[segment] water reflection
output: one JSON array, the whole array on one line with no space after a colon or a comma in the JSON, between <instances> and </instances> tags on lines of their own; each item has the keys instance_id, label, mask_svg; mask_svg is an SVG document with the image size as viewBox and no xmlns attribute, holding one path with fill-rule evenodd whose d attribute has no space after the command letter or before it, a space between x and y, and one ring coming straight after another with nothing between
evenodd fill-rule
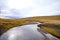
<instances>
[{"instance_id":1,"label":"water reflection","mask_svg":"<svg viewBox=\"0 0 60 40\"><path fill-rule=\"evenodd\" d=\"M39 32L38 32L36 28L37 28L37 25L36 24L32 24L30 25L25 25L20 27L16 27L11 29L5 33L1 36L1 40L44 40L43 34L42 36Z\"/></svg>"}]
</instances>

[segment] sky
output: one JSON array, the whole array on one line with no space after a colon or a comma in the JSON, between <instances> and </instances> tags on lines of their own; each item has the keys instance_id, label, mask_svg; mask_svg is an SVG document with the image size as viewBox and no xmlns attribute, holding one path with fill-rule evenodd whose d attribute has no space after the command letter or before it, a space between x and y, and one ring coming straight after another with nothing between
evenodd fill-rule
<instances>
[{"instance_id":1,"label":"sky","mask_svg":"<svg viewBox=\"0 0 60 40\"><path fill-rule=\"evenodd\" d=\"M29 17L36 16L43 16L56 15L60 15L60 0L0 0L0 17L3 17L1 18L6 17L19 18Z\"/></svg>"}]
</instances>

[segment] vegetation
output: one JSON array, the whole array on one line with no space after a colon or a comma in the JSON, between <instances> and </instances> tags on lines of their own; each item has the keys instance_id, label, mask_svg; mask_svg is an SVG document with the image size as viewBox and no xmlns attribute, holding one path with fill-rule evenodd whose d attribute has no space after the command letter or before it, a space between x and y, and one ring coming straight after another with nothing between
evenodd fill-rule
<instances>
[{"instance_id":1,"label":"vegetation","mask_svg":"<svg viewBox=\"0 0 60 40\"><path fill-rule=\"evenodd\" d=\"M10 28L17 27L17 26L21 26L21 25L29 24L34 22L39 22L42 23L44 26L38 26L45 30L48 32L56 36L58 35L58 37L60 37L60 16L39 16L39 17L28 17L28 18L22 18L22 19L2 19L2 18L0 18L0 35L2 35L2 33L6 32L7 30L9 30ZM56 32L56 29L59 29L59 33L58 32ZM55 26L48 26L48 25L55 25ZM59 25L58 27L57 25ZM55 32L53 32L54 30ZM47 25L46 24L47 24ZM57 26L57 27L56 26Z\"/></svg>"},{"instance_id":2,"label":"vegetation","mask_svg":"<svg viewBox=\"0 0 60 40\"><path fill-rule=\"evenodd\" d=\"M46 24L41 24L37 26L39 27L44 30L41 31L46 32L47 32L55 36L56 37L60 38L60 25L58 24L48 24L44 23Z\"/></svg>"}]
</instances>

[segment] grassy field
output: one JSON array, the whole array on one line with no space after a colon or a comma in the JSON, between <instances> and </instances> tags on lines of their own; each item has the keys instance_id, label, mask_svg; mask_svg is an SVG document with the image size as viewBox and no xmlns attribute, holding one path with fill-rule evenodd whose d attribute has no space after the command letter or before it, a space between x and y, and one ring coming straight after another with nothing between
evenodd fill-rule
<instances>
[{"instance_id":1,"label":"grassy field","mask_svg":"<svg viewBox=\"0 0 60 40\"><path fill-rule=\"evenodd\" d=\"M59 30L60 30L60 15L57 16L38 16L38 17L28 17L28 18L21 18L21 19L3 19L3 18L0 18L0 35L10 29L9 29L17 26L25 25L25 24L29 24L34 22L40 22L40 23L44 24L44 27L43 26L42 27L40 26L39 27L41 27L42 29L45 29L48 32L55 35L58 35L58 37L60 37L60 33L56 33L55 29L54 28L57 28L56 26L50 26L50 27L49 26L45 26L46 24L48 25L48 24L59 25L58 28L59 28ZM51 29L49 29L50 28L54 27L52 31L50 31ZM46 27L49 27L49 28L46 28ZM55 31L55 32L52 32L52 31ZM47 29L49 29L48 31ZM59 31L60 32L60 31ZM52 32L52 33L51 32Z\"/></svg>"}]
</instances>

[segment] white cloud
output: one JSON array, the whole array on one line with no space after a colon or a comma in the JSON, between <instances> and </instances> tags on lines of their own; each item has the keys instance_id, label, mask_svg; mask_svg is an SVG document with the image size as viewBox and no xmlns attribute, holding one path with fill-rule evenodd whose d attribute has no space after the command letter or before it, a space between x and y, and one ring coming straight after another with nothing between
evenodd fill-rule
<instances>
[{"instance_id":1,"label":"white cloud","mask_svg":"<svg viewBox=\"0 0 60 40\"><path fill-rule=\"evenodd\" d=\"M40 16L45 15L43 16L48 15L56 15L60 14L60 6L59 8L60 4L60 1L54 0L34 0L33 5L32 11L25 16Z\"/></svg>"},{"instance_id":2,"label":"white cloud","mask_svg":"<svg viewBox=\"0 0 60 40\"><path fill-rule=\"evenodd\" d=\"M13 12L12 14L9 10L1 10L1 14L0 15L5 16L13 16ZM3 13L3 14L2 15L2 13Z\"/></svg>"},{"instance_id":3,"label":"white cloud","mask_svg":"<svg viewBox=\"0 0 60 40\"><path fill-rule=\"evenodd\" d=\"M13 8L20 9L25 8L31 6L32 6L32 0L8 0L8 7Z\"/></svg>"},{"instance_id":4,"label":"white cloud","mask_svg":"<svg viewBox=\"0 0 60 40\"><path fill-rule=\"evenodd\" d=\"M54 0L44 0L46 1L42 0L35 0L34 4L35 2L34 6L36 7L32 10L31 15L34 14L35 16L38 15L55 15L59 13L60 13L60 6L59 8L60 4L60 1ZM58 9L59 9L59 10L58 11Z\"/></svg>"},{"instance_id":5,"label":"white cloud","mask_svg":"<svg viewBox=\"0 0 60 40\"><path fill-rule=\"evenodd\" d=\"M36 16L49 15L56 15L60 14L60 0L10 0L6 1L6 5L4 2L4 5L7 6L3 8L1 14L0 15L3 16L8 16L15 17L13 16L18 17L25 17ZM4 10L5 10L5 11L4 12Z\"/></svg>"}]
</instances>

